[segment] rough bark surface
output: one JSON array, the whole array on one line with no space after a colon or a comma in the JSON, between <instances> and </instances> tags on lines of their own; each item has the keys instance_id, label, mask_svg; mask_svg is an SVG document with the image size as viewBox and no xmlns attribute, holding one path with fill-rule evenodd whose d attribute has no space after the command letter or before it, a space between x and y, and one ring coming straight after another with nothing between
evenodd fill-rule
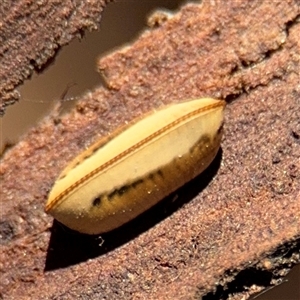
<instances>
[{"instance_id":1,"label":"rough bark surface","mask_svg":"<svg viewBox=\"0 0 300 300\"><path fill-rule=\"evenodd\" d=\"M1 240L0 283L1 298L6 299L198 299L246 299L253 293L265 287L276 283L299 261L300 215L300 97L299 71L300 47L299 1L208 1L184 6L177 14L141 35L136 42L102 59L98 64L106 79L107 87L101 87L87 94L69 114L63 116L51 115L29 133L13 148L7 152L1 162L1 209L0 236ZM215 161L204 173L134 221L100 238L75 233L58 224L43 212L43 206L53 183L68 161L93 141L140 114L164 104L202 96L208 96L227 99L225 131L221 150Z\"/></svg>"},{"instance_id":2,"label":"rough bark surface","mask_svg":"<svg viewBox=\"0 0 300 300\"><path fill-rule=\"evenodd\" d=\"M80 0L70 1L52 0L48 1L22 0L1 0L0 7L0 116L4 113L5 107L19 99L19 94L16 89L23 81L31 76L34 70L41 71L47 64L51 63L52 59L61 46L70 42L76 35L80 37L85 29L94 30L98 28L101 16L101 12L106 4L110 0L100 0L84 1Z\"/></svg>"}]
</instances>

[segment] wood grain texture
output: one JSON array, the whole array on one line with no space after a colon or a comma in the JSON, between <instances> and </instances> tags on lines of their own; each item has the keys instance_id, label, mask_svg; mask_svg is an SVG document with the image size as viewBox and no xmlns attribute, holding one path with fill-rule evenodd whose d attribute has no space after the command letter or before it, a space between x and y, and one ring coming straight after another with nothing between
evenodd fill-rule
<instances>
[{"instance_id":1,"label":"wood grain texture","mask_svg":"<svg viewBox=\"0 0 300 300\"><path fill-rule=\"evenodd\" d=\"M0 229L1 235L0 288L2 299L98 299L104 297L111 299L197 299L219 299L220 293L229 299L245 297L266 286L277 283L299 259L300 217L300 103L299 68L300 46L299 1L275 1L204 1L200 4L188 4L159 28L147 31L129 46L103 58L99 63L109 88L99 88L83 97L71 113L60 118L49 116L1 159L1 218ZM226 121L222 149L214 163L208 170L149 212L122 228L97 239L71 232L53 222L42 210L47 194L55 179L70 159L90 143L144 112L176 99L181 100L205 96L227 99L228 104L225 114ZM259 282L256 275L250 283L248 274L252 270L260 274L267 274L265 281Z\"/></svg>"},{"instance_id":2,"label":"wood grain texture","mask_svg":"<svg viewBox=\"0 0 300 300\"><path fill-rule=\"evenodd\" d=\"M82 37L84 30L95 30L98 28L102 11L109 0L75 1L66 1L54 0L46 1L24 0L2 0L0 4L0 112L0 116L4 113L5 107L17 101L20 97L16 88L32 75L34 71L40 72L48 65L52 62L55 55L63 45L67 44L76 37Z\"/></svg>"}]
</instances>

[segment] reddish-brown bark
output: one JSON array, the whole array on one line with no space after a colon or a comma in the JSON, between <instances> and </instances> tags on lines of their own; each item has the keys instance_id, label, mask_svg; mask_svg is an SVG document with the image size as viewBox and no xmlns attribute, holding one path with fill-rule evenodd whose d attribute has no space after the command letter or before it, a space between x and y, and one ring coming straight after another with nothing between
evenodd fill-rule
<instances>
[{"instance_id":1,"label":"reddish-brown bark","mask_svg":"<svg viewBox=\"0 0 300 300\"><path fill-rule=\"evenodd\" d=\"M0 117L4 112L6 106L13 103L19 99L19 94L16 89L23 81L31 76L34 70L40 72L46 65L50 64L56 53L62 46L70 42L76 36L81 36L84 30L93 30L97 29L100 21L102 11L106 4L111 0L72 1L66 1L54 0L46 1L24 0L2 0L0 4Z\"/></svg>"},{"instance_id":2,"label":"reddish-brown bark","mask_svg":"<svg viewBox=\"0 0 300 300\"><path fill-rule=\"evenodd\" d=\"M299 260L300 214L300 95L299 74L300 46L299 1L281 1L210 1L187 5L179 12L156 29L152 29L140 36L135 43L102 59L98 65L105 76L108 88L100 87L84 96L73 111L64 116L50 116L30 132L13 148L7 152L1 163L1 270L0 291L4 299L164 299L196 299L216 289L228 298L246 297L265 286L276 283ZM122 228L98 238L73 233L56 223L52 227L52 219L43 212L43 206L53 182L67 162L91 142L141 113L167 103L203 96L225 98L228 102L222 151L207 171L136 220ZM265 272L267 280L259 283L256 276L249 277L250 271Z\"/></svg>"}]
</instances>

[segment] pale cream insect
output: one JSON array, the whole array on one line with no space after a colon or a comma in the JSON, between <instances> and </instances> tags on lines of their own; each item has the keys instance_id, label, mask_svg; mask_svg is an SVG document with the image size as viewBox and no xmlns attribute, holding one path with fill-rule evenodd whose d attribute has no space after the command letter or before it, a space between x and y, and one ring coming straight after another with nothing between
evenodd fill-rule
<instances>
[{"instance_id":1,"label":"pale cream insect","mask_svg":"<svg viewBox=\"0 0 300 300\"><path fill-rule=\"evenodd\" d=\"M204 98L171 105L147 115L124 128L117 130L113 137L103 139L93 145L81 154L67 166L55 183L50 193L45 210L59 221L72 229L89 234L98 234L112 230L129 221L202 172L213 160L220 146L225 101Z\"/></svg>"}]
</instances>

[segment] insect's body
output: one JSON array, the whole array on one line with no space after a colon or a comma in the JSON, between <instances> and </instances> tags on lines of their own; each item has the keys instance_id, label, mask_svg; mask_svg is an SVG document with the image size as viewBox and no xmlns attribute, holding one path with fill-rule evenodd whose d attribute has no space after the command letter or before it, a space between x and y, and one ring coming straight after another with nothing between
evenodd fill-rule
<instances>
[{"instance_id":1,"label":"insect's body","mask_svg":"<svg viewBox=\"0 0 300 300\"><path fill-rule=\"evenodd\" d=\"M199 174L210 164L219 149L225 102L211 99L199 99L177 104L171 105L146 116L130 126L100 147L93 145L70 164L54 184L46 205L46 211L68 227L83 233L96 234L106 232L118 227L132 219Z\"/></svg>"}]
</instances>

